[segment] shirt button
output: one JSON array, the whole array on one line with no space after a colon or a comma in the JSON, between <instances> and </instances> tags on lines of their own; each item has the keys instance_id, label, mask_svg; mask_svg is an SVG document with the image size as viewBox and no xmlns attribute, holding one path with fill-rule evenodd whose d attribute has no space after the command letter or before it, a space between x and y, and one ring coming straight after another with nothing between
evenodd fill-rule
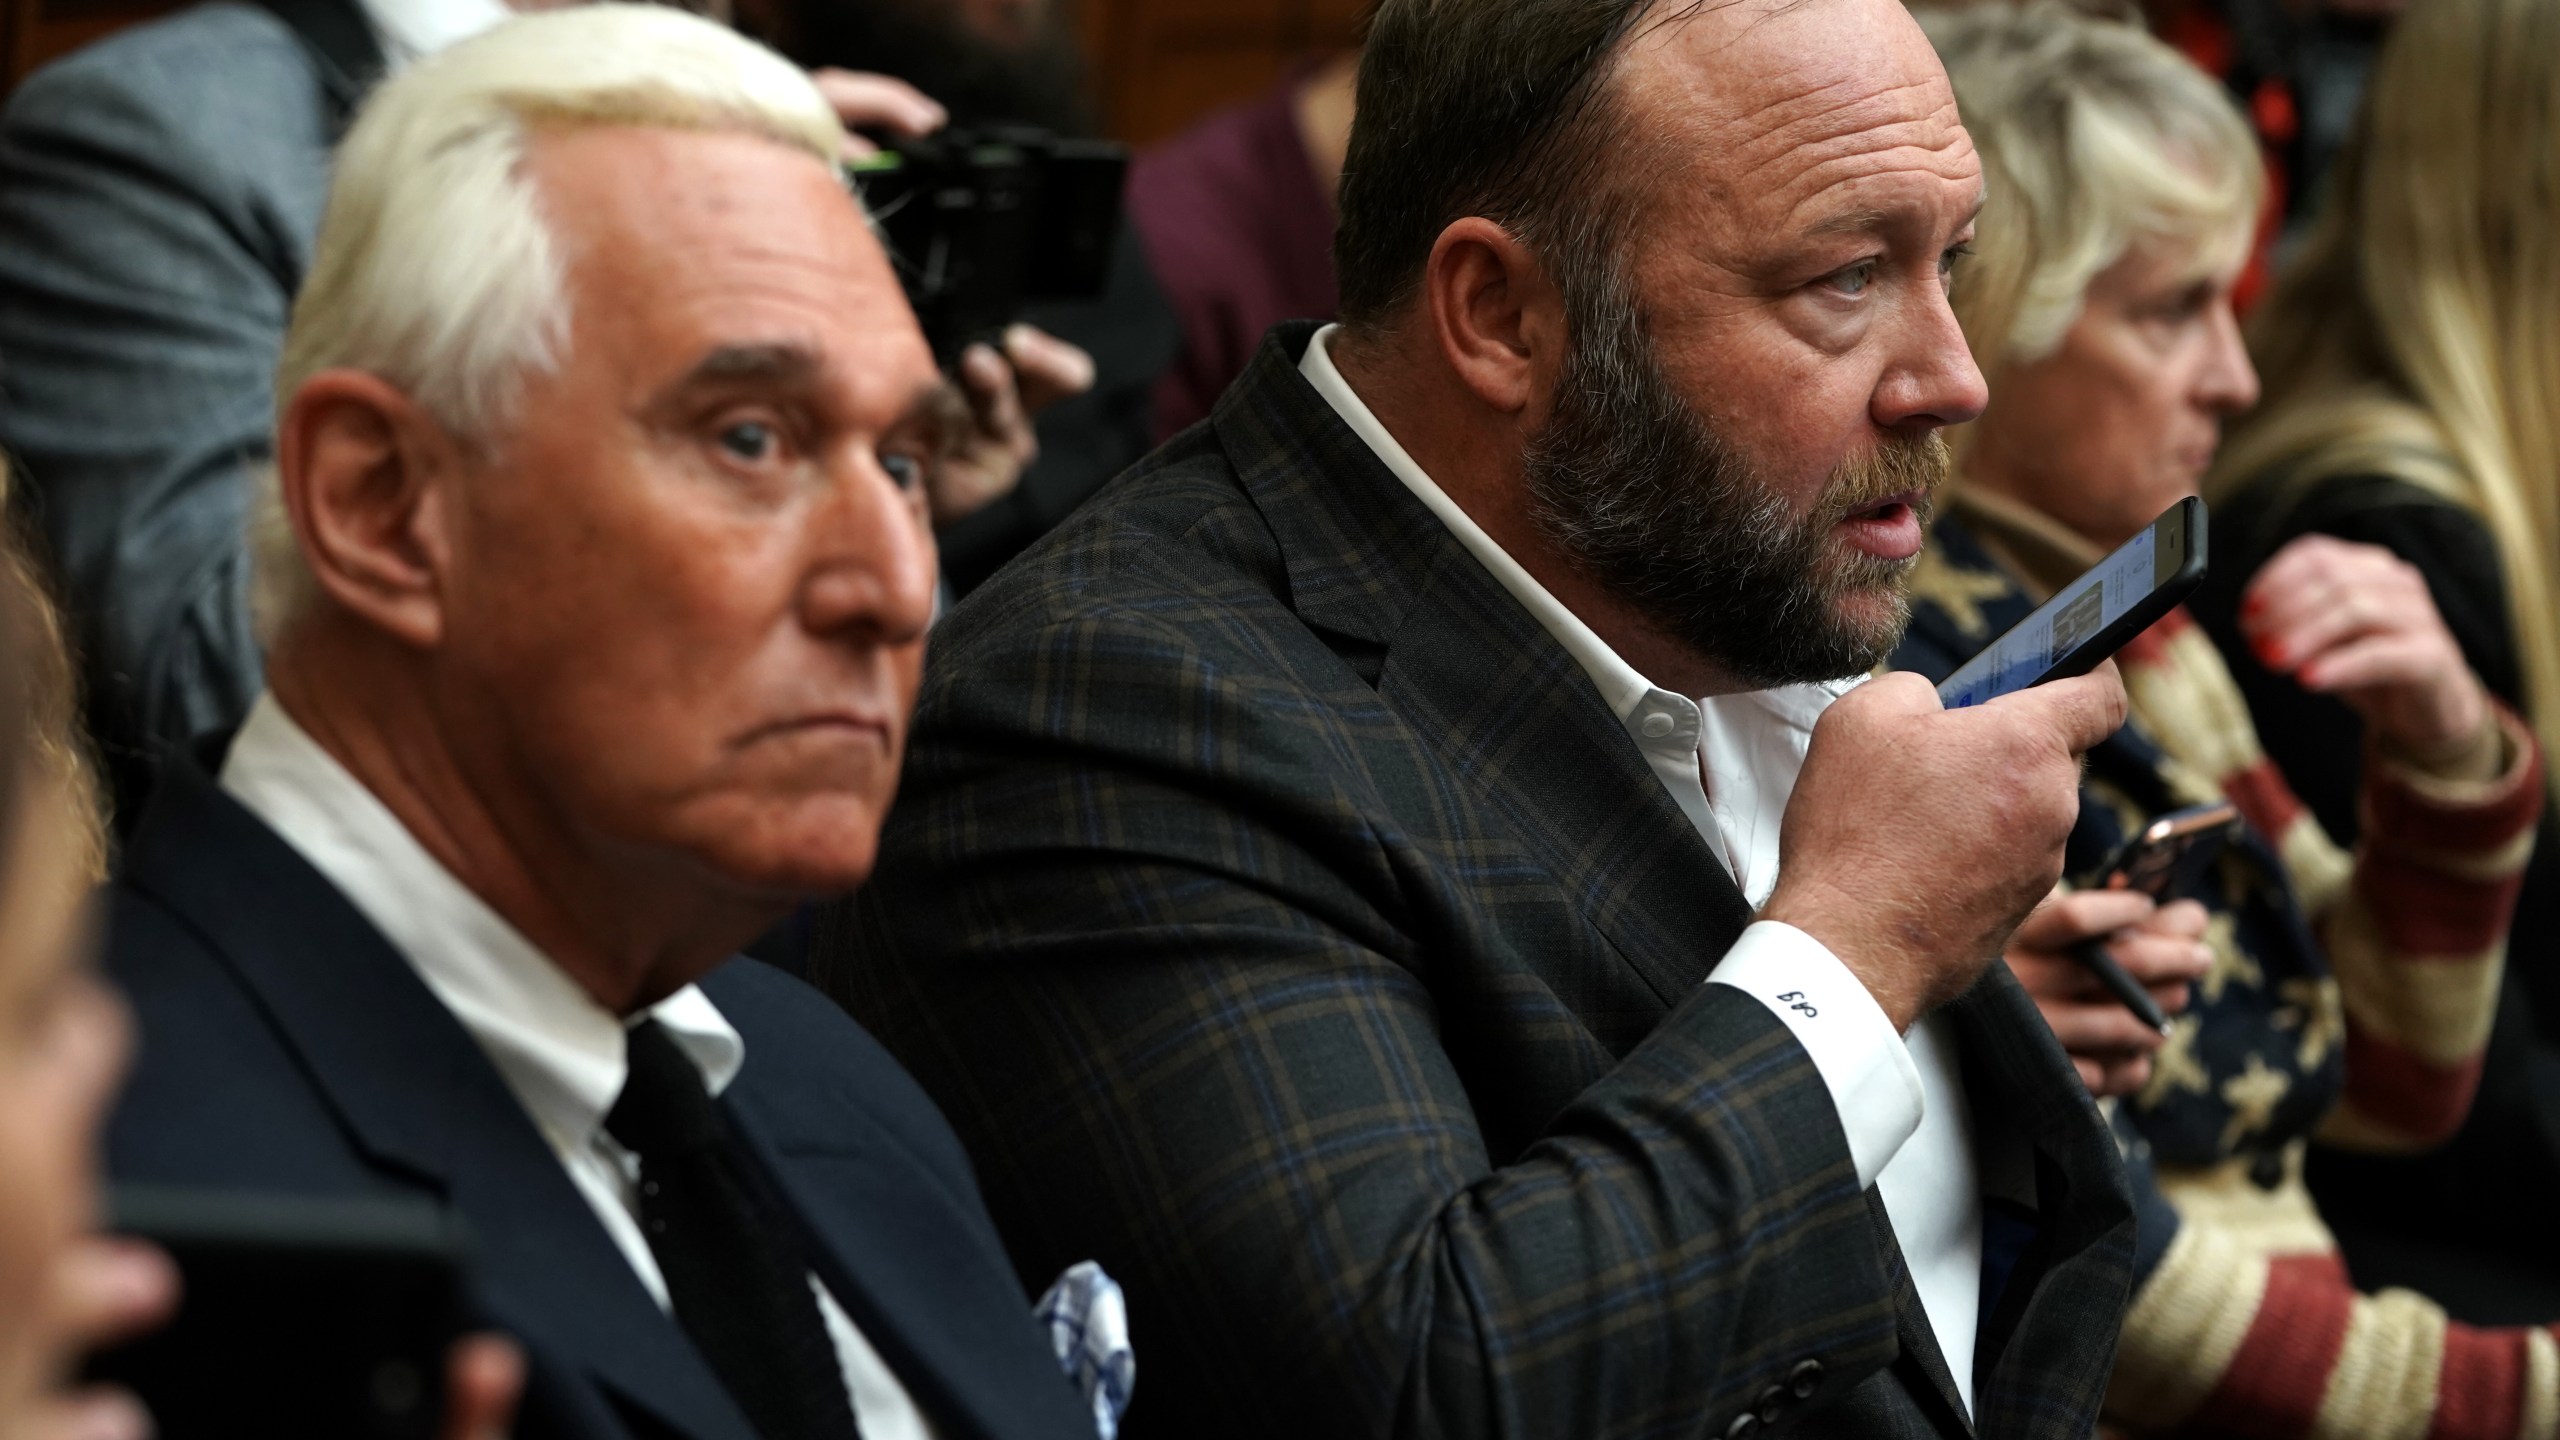
<instances>
[{"instance_id":1,"label":"shirt button","mask_svg":"<svg viewBox=\"0 0 2560 1440\"><path fill-rule=\"evenodd\" d=\"M1671 715L1661 712L1654 712L1643 717L1640 726L1642 733L1649 738L1659 739L1668 736L1674 730L1676 722Z\"/></svg>"}]
</instances>

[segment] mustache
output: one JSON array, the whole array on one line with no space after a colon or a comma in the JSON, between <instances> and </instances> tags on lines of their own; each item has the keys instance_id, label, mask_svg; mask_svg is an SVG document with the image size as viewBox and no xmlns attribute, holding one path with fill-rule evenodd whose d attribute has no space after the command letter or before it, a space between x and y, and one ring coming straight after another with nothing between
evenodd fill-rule
<instances>
[{"instance_id":1,"label":"mustache","mask_svg":"<svg viewBox=\"0 0 2560 1440\"><path fill-rule=\"evenodd\" d=\"M1815 511L1824 528L1897 497L1914 494L1920 497L1914 508L1924 524L1932 516L1937 495L1947 483L1952 469L1951 450L1942 434L1934 430L1918 437L1894 436L1886 438L1870 454L1849 460L1836 468Z\"/></svg>"}]
</instances>

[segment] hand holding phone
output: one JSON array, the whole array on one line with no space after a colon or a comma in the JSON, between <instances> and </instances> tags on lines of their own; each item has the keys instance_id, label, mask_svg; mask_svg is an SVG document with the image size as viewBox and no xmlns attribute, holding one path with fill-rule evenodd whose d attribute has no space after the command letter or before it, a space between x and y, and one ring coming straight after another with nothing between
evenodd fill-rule
<instances>
[{"instance_id":1,"label":"hand holding phone","mask_svg":"<svg viewBox=\"0 0 2560 1440\"><path fill-rule=\"evenodd\" d=\"M2240 820L2235 807L2227 802L2211 802L2158 817L2120 847L2115 856L2094 875L2088 888L2136 891L2161 904L2192 885L2219 852ZM2170 1020L2150 993L2107 954L2105 937L2094 937L2074 945L2069 953L2095 976L2110 994L2149 1025L2166 1035Z\"/></svg>"},{"instance_id":2,"label":"hand holding phone","mask_svg":"<svg viewBox=\"0 0 2560 1440\"><path fill-rule=\"evenodd\" d=\"M1951 674L1937 689L1947 709L1963 708L2049 681L2086 674L2186 598L2203 578L2206 567L2206 511L2201 499L2186 497Z\"/></svg>"},{"instance_id":3,"label":"hand holding phone","mask_svg":"<svg viewBox=\"0 0 2560 1440\"><path fill-rule=\"evenodd\" d=\"M174 1260L181 1278L177 1315L169 1325L92 1358L89 1377L130 1390L149 1408L162 1440L220 1440L237 1435L322 1436L346 1440L443 1440L450 1356L463 1336L462 1241L453 1221L431 1203L386 1197L330 1198L207 1190L122 1187L110 1197L114 1230L152 1242ZM460 1394L487 1412L492 1371L505 1368L503 1357L467 1356Z\"/></svg>"}]
</instances>

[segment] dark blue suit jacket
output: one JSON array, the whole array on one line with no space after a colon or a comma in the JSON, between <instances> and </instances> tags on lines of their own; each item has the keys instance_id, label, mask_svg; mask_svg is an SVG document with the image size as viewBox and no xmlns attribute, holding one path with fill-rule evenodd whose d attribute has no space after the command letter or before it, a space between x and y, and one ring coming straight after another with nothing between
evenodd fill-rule
<instances>
[{"instance_id":1,"label":"dark blue suit jacket","mask_svg":"<svg viewBox=\"0 0 2560 1440\"><path fill-rule=\"evenodd\" d=\"M753 1432L678 1327L659 1309L486 1056L389 943L283 840L191 766L173 766L115 884L107 965L137 1008L140 1060L109 1129L109 1168L116 1179L326 1194L397 1192L434 1196L461 1214L475 1238L473 1291L486 1322L520 1337L533 1360L521 1436L751 1438ZM959 1145L934 1106L880 1047L832 1003L777 970L739 960L701 983L746 1042L746 1066L721 1100L733 1124L765 1161L809 1228L815 1269L947 1440L1089 1440L1092 1432L1014 1276Z\"/></svg>"}]
</instances>

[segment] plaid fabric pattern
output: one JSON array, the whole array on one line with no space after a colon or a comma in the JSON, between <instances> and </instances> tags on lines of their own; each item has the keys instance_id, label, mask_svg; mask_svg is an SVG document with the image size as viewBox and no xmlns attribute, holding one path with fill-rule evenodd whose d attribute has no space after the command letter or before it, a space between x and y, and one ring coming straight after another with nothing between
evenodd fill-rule
<instances>
[{"instance_id":1,"label":"plaid fabric pattern","mask_svg":"<svg viewBox=\"0 0 2560 1440\"><path fill-rule=\"evenodd\" d=\"M1901 1340L1919 1313L1889 1232L1858 1185L1827 1090L1798 1045L1752 997L1699 983L1750 917L1738 895L1577 667L1305 386L1294 367L1312 327L1282 327L1207 426L1188 431L964 604L939 629L904 786L872 885L821 927L820 975L931 1089L971 1148L992 1206L1026 1276L1092 1256L1124 1281L1149 1383L1128 1414L1128 1435L1612 1437L1758 1434L1963 1435L1943 1377ZM1977 1392L1984 1435L2084 1437L2095 1415L2128 1282L2131 1221L2112 1147L2057 1049L2004 971L1951 1009L1984 1125L2024 1138L2042 1231L1986 1333Z\"/></svg>"}]
</instances>

